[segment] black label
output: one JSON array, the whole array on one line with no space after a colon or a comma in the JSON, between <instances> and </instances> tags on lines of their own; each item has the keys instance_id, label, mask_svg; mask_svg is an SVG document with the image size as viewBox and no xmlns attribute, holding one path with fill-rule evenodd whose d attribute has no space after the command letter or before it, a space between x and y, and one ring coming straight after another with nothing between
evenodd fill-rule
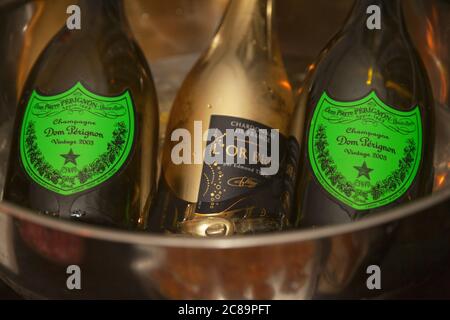
<instances>
[{"instance_id":1,"label":"black label","mask_svg":"<svg viewBox=\"0 0 450 320\"><path fill-rule=\"evenodd\" d=\"M205 162L203 168L201 181L196 209L196 213L203 214L229 213L230 217L241 218L256 218L265 217L281 221L286 215L291 206L295 175L295 170L298 157L298 145L295 139L288 139L270 128L257 122L239 118L224 116L211 116L210 131L219 133L207 143L206 152L215 155L222 160L221 163L214 162L209 164ZM227 139L227 129L235 131L233 138ZM293 152L287 152L288 146ZM273 174L268 175L267 171Z\"/></svg>"},{"instance_id":2,"label":"black label","mask_svg":"<svg viewBox=\"0 0 450 320\"><path fill-rule=\"evenodd\" d=\"M190 203L177 197L170 189L164 178L160 180L159 195L153 207L149 225L152 231L168 231L174 233L185 233L200 236L208 236L209 226L227 234L249 234L281 230L289 227L288 216L292 209L294 189L299 158L299 145L295 138L288 139L265 125L245 119L225 116L212 116L209 131L211 135L206 146L202 174L197 203ZM227 129L234 132L232 138L227 139ZM268 162L269 159L277 163Z\"/></svg>"}]
</instances>

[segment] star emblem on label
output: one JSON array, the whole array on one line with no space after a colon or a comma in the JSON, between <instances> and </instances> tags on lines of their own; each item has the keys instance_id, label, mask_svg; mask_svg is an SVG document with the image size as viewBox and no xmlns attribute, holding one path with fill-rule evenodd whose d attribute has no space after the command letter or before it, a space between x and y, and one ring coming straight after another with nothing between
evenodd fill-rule
<instances>
[{"instance_id":1,"label":"star emblem on label","mask_svg":"<svg viewBox=\"0 0 450 320\"><path fill-rule=\"evenodd\" d=\"M375 170L370 168L369 168L366 163L366 161L364 161L364 163L360 166L354 166L355 169L358 170L358 176L357 178L363 177L363 176L370 180L370 173Z\"/></svg>"},{"instance_id":2,"label":"star emblem on label","mask_svg":"<svg viewBox=\"0 0 450 320\"><path fill-rule=\"evenodd\" d=\"M81 156L79 155L74 153L72 148L67 154L65 154L59 155L65 159L64 165L67 165L69 163L73 163L71 164L77 165L77 163L76 159Z\"/></svg>"}]
</instances>

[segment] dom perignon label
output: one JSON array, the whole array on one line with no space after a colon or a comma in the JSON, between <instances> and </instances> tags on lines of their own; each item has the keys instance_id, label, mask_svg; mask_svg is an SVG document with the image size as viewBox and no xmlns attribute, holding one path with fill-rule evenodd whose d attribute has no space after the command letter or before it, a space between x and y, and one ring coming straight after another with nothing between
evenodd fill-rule
<instances>
[{"instance_id":1,"label":"dom perignon label","mask_svg":"<svg viewBox=\"0 0 450 320\"><path fill-rule=\"evenodd\" d=\"M276 142L271 134L271 128L256 122L240 118L214 115L210 121L210 130L218 130L225 135L216 137L209 142L206 149L220 154L223 158L223 163L204 164L197 204L196 212L202 214L229 213L232 217L234 212L244 213L246 218L263 217L279 219L290 206L294 176L294 167L298 152L293 155L294 159L290 159L287 149L289 143L285 137L279 134ZM236 140L231 143L226 138L226 129L246 131L250 129L258 135L257 145L266 145L267 154L260 154L260 148L250 148L251 139L246 138L244 143L240 147ZM261 169L272 165L267 162L261 161L266 155L272 161L278 161L276 174L271 175L263 175ZM273 143L278 143L278 157L274 158L271 152ZM291 150L298 150L298 143L293 138ZM226 155L234 157L235 163L227 163ZM266 138L261 139L260 130L267 130ZM240 157L242 164L236 163ZM250 163L251 158L256 163Z\"/></svg>"},{"instance_id":2,"label":"dom perignon label","mask_svg":"<svg viewBox=\"0 0 450 320\"><path fill-rule=\"evenodd\" d=\"M129 91L118 97L106 97L94 94L79 83L68 91L54 96L44 96L34 91L29 100L23 119L20 137L20 147L21 159L24 169L33 181L43 187L61 195L67 196L96 187L109 179L120 170L128 158L133 144L135 131L135 117L133 104Z\"/></svg>"},{"instance_id":3,"label":"dom perignon label","mask_svg":"<svg viewBox=\"0 0 450 320\"><path fill-rule=\"evenodd\" d=\"M401 111L389 106L379 99L377 93L373 92L366 97L358 101L344 102L333 100L324 92L314 112L309 132L308 146L309 158L314 175L325 190L339 201L357 210L369 210L390 204L402 196L411 186L417 174L422 159L422 126L420 110L416 107L410 111Z\"/></svg>"}]
</instances>

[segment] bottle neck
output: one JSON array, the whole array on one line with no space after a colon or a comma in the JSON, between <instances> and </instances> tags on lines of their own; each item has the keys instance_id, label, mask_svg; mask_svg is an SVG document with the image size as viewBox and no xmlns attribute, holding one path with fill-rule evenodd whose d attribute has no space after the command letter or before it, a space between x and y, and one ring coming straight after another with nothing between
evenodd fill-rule
<instances>
[{"instance_id":1,"label":"bottle neck","mask_svg":"<svg viewBox=\"0 0 450 320\"><path fill-rule=\"evenodd\" d=\"M266 51L270 56L274 45L272 20L273 12L273 4L274 0L231 0L219 30L213 43L227 47L232 50L248 46Z\"/></svg>"},{"instance_id":2,"label":"bottle neck","mask_svg":"<svg viewBox=\"0 0 450 320\"><path fill-rule=\"evenodd\" d=\"M404 22L401 0L357 0L344 28L344 31L351 29L356 31L360 30L363 33L374 31L382 31L389 30L390 33L395 29L401 30L405 27ZM375 11L368 9L372 6L376 6L380 8L381 30L376 29L372 30L368 28L367 24L370 16L375 14Z\"/></svg>"},{"instance_id":3,"label":"bottle neck","mask_svg":"<svg viewBox=\"0 0 450 320\"><path fill-rule=\"evenodd\" d=\"M79 4L81 11L81 17L82 25L88 25L90 30L92 26L97 25L109 24L111 26L118 23L123 25L127 24L124 8L122 0L80 0Z\"/></svg>"}]
</instances>

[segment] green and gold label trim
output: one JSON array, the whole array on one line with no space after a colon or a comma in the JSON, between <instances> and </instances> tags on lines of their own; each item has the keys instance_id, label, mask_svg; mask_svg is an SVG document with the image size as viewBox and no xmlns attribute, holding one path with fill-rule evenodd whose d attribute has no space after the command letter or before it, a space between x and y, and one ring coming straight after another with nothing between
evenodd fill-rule
<instances>
[{"instance_id":1,"label":"green and gold label trim","mask_svg":"<svg viewBox=\"0 0 450 320\"><path fill-rule=\"evenodd\" d=\"M309 160L314 174L318 181L326 191L339 201L357 210L370 210L390 204L402 196L411 186L418 172L422 156L422 124L420 110L418 106L409 111L401 111L387 105L380 99L374 91L359 101L345 102L337 101L324 93L316 106L310 126L308 141Z\"/></svg>"},{"instance_id":2,"label":"green and gold label trim","mask_svg":"<svg viewBox=\"0 0 450 320\"><path fill-rule=\"evenodd\" d=\"M22 163L26 172L33 181L45 188L61 195L68 196L93 188L105 182L118 172L125 163L132 149L135 135L135 112L131 96L128 91L119 96L113 97L100 96L89 91L80 82L66 92L52 96L44 96L35 91L31 95L24 114L20 136L20 154Z\"/></svg>"}]
</instances>

